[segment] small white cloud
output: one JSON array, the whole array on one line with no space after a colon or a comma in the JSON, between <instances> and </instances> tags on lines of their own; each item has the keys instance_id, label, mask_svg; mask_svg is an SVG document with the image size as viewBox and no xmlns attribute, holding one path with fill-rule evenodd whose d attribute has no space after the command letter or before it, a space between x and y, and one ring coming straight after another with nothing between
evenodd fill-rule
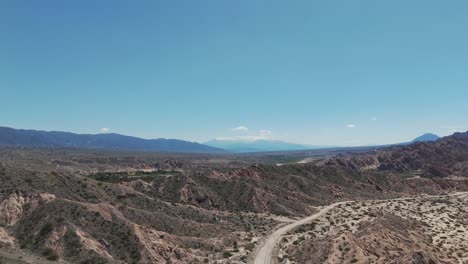
<instances>
[{"instance_id":1,"label":"small white cloud","mask_svg":"<svg viewBox=\"0 0 468 264\"><path fill-rule=\"evenodd\" d=\"M373 122L377 121L377 117L373 117L372 116L371 121L375 121Z\"/></svg>"},{"instance_id":2,"label":"small white cloud","mask_svg":"<svg viewBox=\"0 0 468 264\"><path fill-rule=\"evenodd\" d=\"M459 126L441 126L441 129L442 127L445 131L445 129L450 133L463 132L463 128Z\"/></svg>"},{"instance_id":3,"label":"small white cloud","mask_svg":"<svg viewBox=\"0 0 468 264\"><path fill-rule=\"evenodd\" d=\"M357 126L354 124L347 124L346 127L349 128L354 128Z\"/></svg>"},{"instance_id":4,"label":"small white cloud","mask_svg":"<svg viewBox=\"0 0 468 264\"><path fill-rule=\"evenodd\" d=\"M259 132L260 136L262 136L267 137L272 135L272 131L270 130L260 130Z\"/></svg>"},{"instance_id":5,"label":"small white cloud","mask_svg":"<svg viewBox=\"0 0 468 264\"><path fill-rule=\"evenodd\" d=\"M108 128L100 128L100 132L102 133L106 133L110 131L110 129Z\"/></svg>"},{"instance_id":6,"label":"small white cloud","mask_svg":"<svg viewBox=\"0 0 468 264\"><path fill-rule=\"evenodd\" d=\"M244 126L239 126L232 129L234 131L248 131L249 130L248 127Z\"/></svg>"}]
</instances>

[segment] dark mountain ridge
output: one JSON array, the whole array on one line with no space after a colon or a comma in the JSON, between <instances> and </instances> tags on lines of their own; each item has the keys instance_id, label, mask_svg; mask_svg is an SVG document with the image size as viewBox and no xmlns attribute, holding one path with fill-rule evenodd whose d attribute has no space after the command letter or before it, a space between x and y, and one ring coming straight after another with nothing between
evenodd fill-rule
<instances>
[{"instance_id":1,"label":"dark mountain ridge","mask_svg":"<svg viewBox=\"0 0 468 264\"><path fill-rule=\"evenodd\" d=\"M78 134L66 132L28 130L0 127L0 145L7 146L35 147L56 148L71 148L94 149L123 150L127 150L151 152L170 152L193 153L222 153L226 151L221 149L204 145L199 143L173 139L145 139L112 133L108 134Z\"/></svg>"}]
</instances>

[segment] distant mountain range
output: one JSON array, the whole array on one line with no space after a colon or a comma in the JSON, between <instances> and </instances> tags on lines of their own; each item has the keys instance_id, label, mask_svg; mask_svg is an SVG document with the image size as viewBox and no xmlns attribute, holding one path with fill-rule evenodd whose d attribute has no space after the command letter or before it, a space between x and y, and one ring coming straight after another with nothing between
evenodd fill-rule
<instances>
[{"instance_id":1,"label":"distant mountain range","mask_svg":"<svg viewBox=\"0 0 468 264\"><path fill-rule=\"evenodd\" d=\"M7 146L32 147L59 148L103 149L112 150L124 150L137 151L160 152L202 153L223 153L227 151L221 149L197 143L174 139L150 139L150 140L134 137L111 133L109 134L77 134L65 132L51 132L32 130L15 129L4 127L0 127L0 145Z\"/></svg>"},{"instance_id":2,"label":"distant mountain range","mask_svg":"<svg viewBox=\"0 0 468 264\"><path fill-rule=\"evenodd\" d=\"M240 153L255 152L281 151L288 151L297 150L312 149L327 148L323 146L319 146L305 145L292 143L276 140L257 140L253 141L241 140L212 140L207 142L204 142L204 144L210 146L227 150L227 151Z\"/></svg>"},{"instance_id":3,"label":"distant mountain range","mask_svg":"<svg viewBox=\"0 0 468 264\"><path fill-rule=\"evenodd\" d=\"M256 140L252 141L244 140L212 140L204 143L206 145L226 150L232 152L240 153L257 152L284 151L309 150L315 149L336 148L344 148L339 146L320 146L308 145L292 143L276 140ZM424 142L435 141L441 138L435 134L427 133L409 142L400 143L380 146L368 146L371 147L381 147L395 145L405 145L417 142Z\"/></svg>"},{"instance_id":4,"label":"distant mountain range","mask_svg":"<svg viewBox=\"0 0 468 264\"><path fill-rule=\"evenodd\" d=\"M106 134L78 134L66 132L29 130L16 129L5 127L0 127L0 146L38 147L53 148L70 148L93 149L124 150L136 151L159 152L200 153L244 153L257 152L288 151L305 150L331 148L340 148L336 146L321 146L307 145L292 143L276 140L257 140L253 141L241 140L211 140L203 144L175 139L145 139L112 133ZM428 133L416 138L412 141L393 145L406 145L416 142L435 141L440 138L436 135Z\"/></svg>"}]
</instances>

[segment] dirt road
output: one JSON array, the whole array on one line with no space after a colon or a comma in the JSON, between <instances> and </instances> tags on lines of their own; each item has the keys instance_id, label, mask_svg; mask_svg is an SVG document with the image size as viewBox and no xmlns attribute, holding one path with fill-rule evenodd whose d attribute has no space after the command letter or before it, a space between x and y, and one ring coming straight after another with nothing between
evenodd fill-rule
<instances>
[{"instance_id":1,"label":"dirt road","mask_svg":"<svg viewBox=\"0 0 468 264\"><path fill-rule=\"evenodd\" d=\"M320 209L320 211L312 215L295 222L282 227L274 232L270 235L262 246L257 252L254 260L254 264L270 264L274 263L273 259L273 255L275 248L279 243L282 236L292 230L299 226L309 223L318 218L322 216L332 209L338 205L347 203L353 201L346 201L342 202L338 202L327 206ZM399 198L389 199L389 201L410 200L416 199L414 197L403 197ZM464 195L468 194L468 192L456 192L447 195L450 196L457 196ZM440 195L426 195L421 197L428 198L432 198L445 197Z\"/></svg>"},{"instance_id":2,"label":"dirt road","mask_svg":"<svg viewBox=\"0 0 468 264\"><path fill-rule=\"evenodd\" d=\"M272 255L275 249L276 245L280 242L281 236L299 226L309 223L323 215L336 206L342 204L347 203L347 201L343 202L338 202L322 208L319 212L295 222L282 227L271 234L257 253L256 258L255 256L254 264L272 264Z\"/></svg>"}]
</instances>

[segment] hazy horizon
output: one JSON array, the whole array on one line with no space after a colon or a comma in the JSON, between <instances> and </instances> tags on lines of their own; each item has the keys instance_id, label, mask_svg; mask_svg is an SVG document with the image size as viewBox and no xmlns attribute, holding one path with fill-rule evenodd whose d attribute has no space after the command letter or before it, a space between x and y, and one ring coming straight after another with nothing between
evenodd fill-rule
<instances>
[{"instance_id":1,"label":"hazy horizon","mask_svg":"<svg viewBox=\"0 0 468 264\"><path fill-rule=\"evenodd\" d=\"M136 3L121 1L89 1L69 2L55 1L31 2L6 1L0 4L0 28L5 36L0 43L0 85L2 93L0 101L4 113L0 119L0 126L28 129L63 131L78 133L116 133L145 138L173 138L201 142L218 138L237 139L273 139L302 144L343 146L376 145L404 142L426 133L433 133L442 136L468 130L466 99L468 95L468 58L466 29L468 25L467 2L411 1L376 2L372 1L347 2L267 1L192 1L174 2L144 1Z\"/></svg>"},{"instance_id":2,"label":"hazy horizon","mask_svg":"<svg viewBox=\"0 0 468 264\"><path fill-rule=\"evenodd\" d=\"M219 146L209 144L217 141L226 143L231 141L234 143L246 143L246 144L263 141L268 142L277 142L286 143L294 145L315 148L324 148L347 147L372 146L387 145L405 143L410 142L414 140L419 137L429 134L435 134L430 132L428 132L416 136L412 138L408 138L401 141L374 144L362 145L320 145L315 145L298 142L276 139L272 137L249 137L251 136L245 137L240 136L238 137L220 137L212 139L205 141L191 141L196 143L205 144L216 147L223 149ZM118 133L109 131L106 127L103 131L103 129L97 133L80 133L73 131L46 130L42 130L31 128L25 128L5 127L20 130L29 130L36 131L55 132L59 132L72 133L80 135L118 134L120 135L140 138L150 140L157 139L161 139L160 137L152 138L139 137L134 135ZM185 140L190 142L191 140L181 138L177 138L167 137L166 139L172 139ZM435 136L443 137L448 136L454 133L447 135L437 135ZM467 132L465 131L456 131L459 132ZM0 128L5 126L0 126Z\"/></svg>"}]
</instances>

